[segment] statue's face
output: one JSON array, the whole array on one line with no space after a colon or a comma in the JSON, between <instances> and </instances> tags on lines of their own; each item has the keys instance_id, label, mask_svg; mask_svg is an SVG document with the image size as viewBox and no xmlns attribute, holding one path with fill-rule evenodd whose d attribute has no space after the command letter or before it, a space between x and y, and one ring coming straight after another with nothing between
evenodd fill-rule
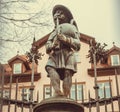
<instances>
[{"instance_id":1,"label":"statue's face","mask_svg":"<svg viewBox=\"0 0 120 112\"><path fill-rule=\"evenodd\" d=\"M54 15L53 17L54 19L55 25L64 23L68 23L68 19L64 12L61 10L57 10ZM59 23L57 23L57 18L58 20Z\"/></svg>"}]
</instances>

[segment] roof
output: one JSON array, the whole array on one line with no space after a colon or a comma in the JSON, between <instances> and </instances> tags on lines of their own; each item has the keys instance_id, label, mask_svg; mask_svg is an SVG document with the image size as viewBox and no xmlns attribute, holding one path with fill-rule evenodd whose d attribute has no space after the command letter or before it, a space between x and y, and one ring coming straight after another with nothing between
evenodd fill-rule
<instances>
[{"instance_id":1,"label":"roof","mask_svg":"<svg viewBox=\"0 0 120 112\"><path fill-rule=\"evenodd\" d=\"M26 62L27 60L27 59L26 55L17 55L15 56L9 60L8 59L8 63L10 63L17 59L22 60L20 61Z\"/></svg>"},{"instance_id":2,"label":"roof","mask_svg":"<svg viewBox=\"0 0 120 112\"><path fill-rule=\"evenodd\" d=\"M17 55L15 56L9 60L8 59L8 64L1 64L1 65L4 69L4 73L3 70L1 72L0 70L0 74L1 76L3 72L5 77L5 83L9 83L11 74L13 78L13 82L15 82L17 77L18 78L20 79L19 82L30 82L31 81L32 67L32 63L29 63L27 58L26 55ZM21 62L25 65L26 69L25 71L20 74L13 74L12 70L12 66L16 60L19 61L17 60L23 61ZM41 74L37 72L37 66L38 65L34 64L34 80L36 81L40 79L41 78Z\"/></svg>"},{"instance_id":3,"label":"roof","mask_svg":"<svg viewBox=\"0 0 120 112\"><path fill-rule=\"evenodd\" d=\"M38 49L42 47L44 44L45 46L46 41L47 43L48 38L51 33L50 33L46 35L35 42L34 41L34 46L35 44L38 48ZM92 38L93 41L95 41L95 38L91 36L85 35L87 34L80 33L80 41L85 43L89 44L89 42Z\"/></svg>"},{"instance_id":4,"label":"roof","mask_svg":"<svg viewBox=\"0 0 120 112\"><path fill-rule=\"evenodd\" d=\"M30 69L30 65L28 64L28 60L26 56L27 55L17 55L15 56L9 60L8 59L8 63L11 67L12 65L12 63L16 60L21 60L23 62L27 69Z\"/></svg>"},{"instance_id":5,"label":"roof","mask_svg":"<svg viewBox=\"0 0 120 112\"><path fill-rule=\"evenodd\" d=\"M116 51L120 52L120 48L114 45L111 49L108 50L107 54L109 54L114 51L116 50Z\"/></svg>"}]
</instances>

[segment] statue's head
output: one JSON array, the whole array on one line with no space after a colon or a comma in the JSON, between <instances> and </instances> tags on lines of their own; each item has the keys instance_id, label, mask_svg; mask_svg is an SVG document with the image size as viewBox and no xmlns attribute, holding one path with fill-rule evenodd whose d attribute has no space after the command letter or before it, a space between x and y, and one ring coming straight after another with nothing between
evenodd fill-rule
<instances>
[{"instance_id":1,"label":"statue's head","mask_svg":"<svg viewBox=\"0 0 120 112\"><path fill-rule=\"evenodd\" d=\"M73 18L73 16L69 9L66 7L62 5L57 5L53 8L52 15L53 13L53 18L56 25L56 21L58 17L59 23L59 24L66 23L70 23Z\"/></svg>"},{"instance_id":2,"label":"statue's head","mask_svg":"<svg viewBox=\"0 0 120 112\"><path fill-rule=\"evenodd\" d=\"M72 14L68 8L62 5L56 5L53 9L52 13L55 25L56 28L57 24L57 19L58 17L59 24L68 23L72 24L73 25L78 29L77 25L74 19L73 20L73 15Z\"/></svg>"}]
</instances>

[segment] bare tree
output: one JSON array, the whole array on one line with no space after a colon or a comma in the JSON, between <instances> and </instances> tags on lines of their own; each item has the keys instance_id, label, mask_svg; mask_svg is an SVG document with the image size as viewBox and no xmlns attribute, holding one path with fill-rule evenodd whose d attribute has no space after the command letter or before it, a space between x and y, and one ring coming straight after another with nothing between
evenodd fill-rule
<instances>
[{"instance_id":1,"label":"bare tree","mask_svg":"<svg viewBox=\"0 0 120 112\"><path fill-rule=\"evenodd\" d=\"M3 62L4 62L5 58L5 56L12 55L15 50L16 54L17 54L16 50L23 50L24 53L28 47L28 50L32 42L33 37L40 38L40 33L46 30L47 27L48 29L50 25L49 16L49 11L47 10L50 10L49 7L45 9L42 7L41 7L35 12L34 13L31 6L38 2L36 1L38 0L0 0L0 61ZM5 55L6 54L8 55Z\"/></svg>"}]
</instances>

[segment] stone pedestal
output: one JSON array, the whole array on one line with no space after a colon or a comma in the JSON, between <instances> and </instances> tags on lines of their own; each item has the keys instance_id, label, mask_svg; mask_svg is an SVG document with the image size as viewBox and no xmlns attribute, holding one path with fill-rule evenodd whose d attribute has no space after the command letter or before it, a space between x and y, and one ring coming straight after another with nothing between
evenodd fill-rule
<instances>
[{"instance_id":1,"label":"stone pedestal","mask_svg":"<svg viewBox=\"0 0 120 112\"><path fill-rule=\"evenodd\" d=\"M34 107L34 108L33 112L84 112L84 110L83 106L79 104L75 101L64 97L54 97L44 100Z\"/></svg>"}]
</instances>

